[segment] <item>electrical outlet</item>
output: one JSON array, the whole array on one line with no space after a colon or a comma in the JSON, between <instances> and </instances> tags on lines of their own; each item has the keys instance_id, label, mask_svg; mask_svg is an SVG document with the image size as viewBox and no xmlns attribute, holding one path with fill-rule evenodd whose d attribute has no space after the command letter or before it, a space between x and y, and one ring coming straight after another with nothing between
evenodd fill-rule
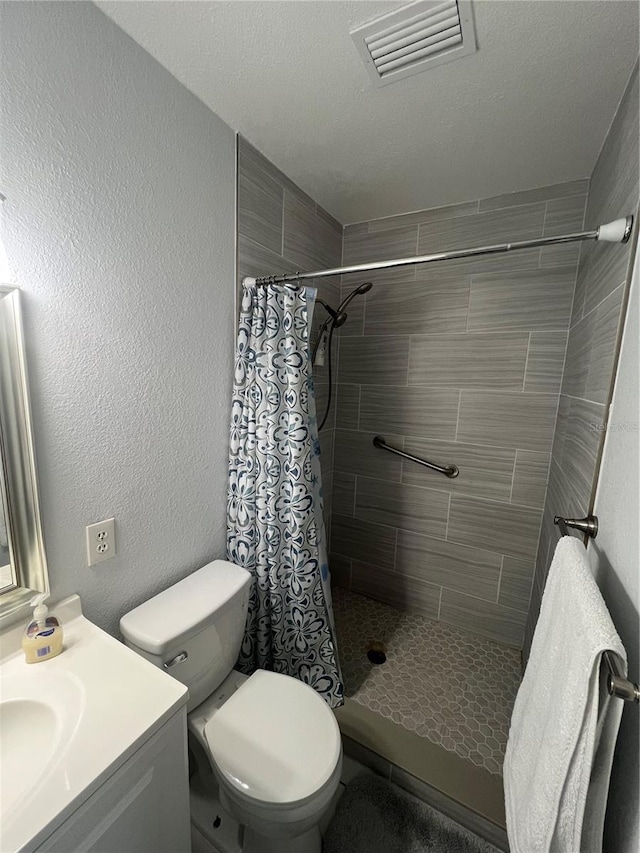
<instances>
[{"instance_id":1,"label":"electrical outlet","mask_svg":"<svg viewBox=\"0 0 640 853\"><path fill-rule=\"evenodd\" d=\"M92 566L116 556L115 521L114 517L94 524L88 525L86 530L87 566Z\"/></svg>"}]
</instances>

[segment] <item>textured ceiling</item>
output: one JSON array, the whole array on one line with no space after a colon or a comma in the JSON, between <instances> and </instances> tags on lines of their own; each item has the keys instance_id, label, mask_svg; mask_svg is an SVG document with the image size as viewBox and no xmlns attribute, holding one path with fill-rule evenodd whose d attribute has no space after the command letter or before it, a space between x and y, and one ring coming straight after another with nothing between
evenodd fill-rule
<instances>
[{"instance_id":1,"label":"textured ceiling","mask_svg":"<svg viewBox=\"0 0 640 853\"><path fill-rule=\"evenodd\" d=\"M346 223L589 176L638 53L638 3L634 0L536 0L475 0L474 9L479 52L379 89L370 82L348 30L405 3L331 0L241 0L221 2L97 2L98 6L185 85L340 220Z\"/></svg>"}]
</instances>

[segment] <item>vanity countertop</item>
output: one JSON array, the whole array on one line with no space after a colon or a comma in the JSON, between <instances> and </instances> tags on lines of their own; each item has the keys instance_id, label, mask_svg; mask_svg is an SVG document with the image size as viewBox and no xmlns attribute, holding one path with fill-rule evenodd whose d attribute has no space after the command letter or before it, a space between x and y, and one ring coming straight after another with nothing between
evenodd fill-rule
<instances>
[{"instance_id":1,"label":"vanity countertop","mask_svg":"<svg viewBox=\"0 0 640 853\"><path fill-rule=\"evenodd\" d=\"M0 726L3 797L0 806L0 849L5 853L34 848L53 831L155 732L187 702L188 688L149 663L82 616L79 596L71 596L51 609L61 620L64 631L64 651L58 656L38 664L26 665L20 643L24 626L10 629L0 637Z\"/></svg>"}]
</instances>

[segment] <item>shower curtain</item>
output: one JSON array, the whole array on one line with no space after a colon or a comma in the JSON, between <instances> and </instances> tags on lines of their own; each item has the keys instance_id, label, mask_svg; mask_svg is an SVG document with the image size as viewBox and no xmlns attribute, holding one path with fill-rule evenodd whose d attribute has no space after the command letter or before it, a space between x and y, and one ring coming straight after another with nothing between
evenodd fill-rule
<instances>
[{"instance_id":1,"label":"shower curtain","mask_svg":"<svg viewBox=\"0 0 640 853\"><path fill-rule=\"evenodd\" d=\"M252 580L246 629L237 668L248 673L261 668L293 676L313 687L332 708L343 703L343 688L335 640L322 505L319 447L309 348L309 316L315 292L295 286L269 284L265 286L249 285L244 287L239 325L231 419L227 546L228 559L250 571Z\"/></svg>"}]
</instances>

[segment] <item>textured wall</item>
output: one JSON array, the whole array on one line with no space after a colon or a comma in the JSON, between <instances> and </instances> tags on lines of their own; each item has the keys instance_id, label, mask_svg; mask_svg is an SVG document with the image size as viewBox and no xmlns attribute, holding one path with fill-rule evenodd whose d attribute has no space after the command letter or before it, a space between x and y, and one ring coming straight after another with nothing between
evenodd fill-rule
<instances>
[{"instance_id":1,"label":"textured wall","mask_svg":"<svg viewBox=\"0 0 640 853\"><path fill-rule=\"evenodd\" d=\"M538 614L544 583L559 534L553 523L553 516L582 517L592 508L612 384L615 357L627 296L633 241L626 244L582 244L557 421L555 429L551 466L535 575L535 580L526 632L525 653L529 649ZM636 66L591 177L584 226L592 228L630 213L637 214L639 199L639 155L638 70Z\"/></svg>"},{"instance_id":2,"label":"textured wall","mask_svg":"<svg viewBox=\"0 0 640 853\"><path fill-rule=\"evenodd\" d=\"M342 246L342 226L247 142L238 136L238 289L243 276L260 276L335 267L340 265ZM335 393L327 422L320 435L324 505L327 530L330 536L335 400ZM336 308L340 294L340 277L317 279L309 283L318 288L318 297ZM314 370L317 412L320 423L324 413L328 394L327 367L317 366ZM316 303L312 327L316 331L328 314ZM339 330L334 336L332 354L336 359ZM333 374L337 378L337 362Z\"/></svg>"},{"instance_id":3,"label":"textured wall","mask_svg":"<svg viewBox=\"0 0 640 853\"><path fill-rule=\"evenodd\" d=\"M578 258L578 247L568 245L350 276L348 286L372 276L376 284L342 333L339 355L339 388L336 421L332 534L332 570L337 581L355 590L519 647L522 642L542 514ZM343 261L354 263L579 231L583 223L587 181L574 182L357 224L345 229ZM455 481L372 447L372 437L378 433L403 450L437 462L458 464L461 474Z\"/></svg>"},{"instance_id":4,"label":"textured wall","mask_svg":"<svg viewBox=\"0 0 640 853\"><path fill-rule=\"evenodd\" d=\"M599 518L600 530L597 539L589 544L588 553L597 580L627 652L630 677L637 681L640 670L640 596L639 592L640 538L637 527L640 514L640 375L640 260L636 251L635 268L620 355L594 509ZM624 709L613 766L604 847L605 853L635 853L640 847L638 803L640 782L639 753L639 706L627 703Z\"/></svg>"},{"instance_id":5,"label":"textured wall","mask_svg":"<svg viewBox=\"0 0 640 853\"><path fill-rule=\"evenodd\" d=\"M2 4L2 189L6 196L3 237L16 279L24 289L29 363L45 535L53 596L80 592L87 616L114 633L122 613L208 560L224 555L228 425L233 353L234 135L230 129L90 3L8 3ZM95 568L86 568L84 525L114 515L117 523L118 557Z\"/></svg>"}]
</instances>

